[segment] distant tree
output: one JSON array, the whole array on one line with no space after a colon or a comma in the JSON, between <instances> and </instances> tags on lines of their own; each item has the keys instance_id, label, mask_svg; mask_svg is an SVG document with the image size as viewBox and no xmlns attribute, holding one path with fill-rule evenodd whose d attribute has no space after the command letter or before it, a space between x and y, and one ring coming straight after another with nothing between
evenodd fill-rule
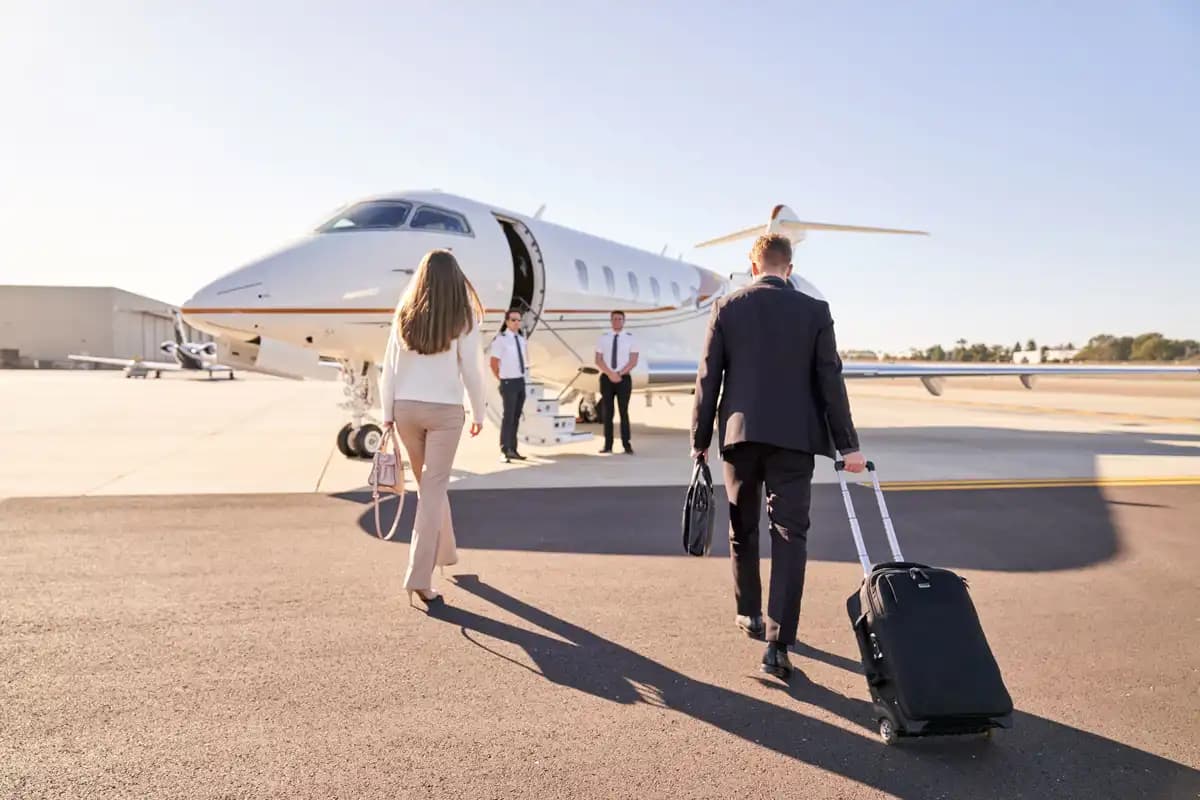
<instances>
[{"instance_id":1,"label":"distant tree","mask_svg":"<svg viewBox=\"0 0 1200 800\"><path fill-rule=\"evenodd\" d=\"M1027 341L1026 345L1025 350L1032 351L1036 351L1038 348L1035 340L1031 338Z\"/></svg>"},{"instance_id":2,"label":"distant tree","mask_svg":"<svg viewBox=\"0 0 1200 800\"><path fill-rule=\"evenodd\" d=\"M928 349L925 354L925 359L931 361L943 361L947 360L947 354L943 347L939 344Z\"/></svg>"},{"instance_id":3,"label":"distant tree","mask_svg":"<svg viewBox=\"0 0 1200 800\"><path fill-rule=\"evenodd\" d=\"M1173 351L1172 343L1159 333L1145 333L1134 338L1129 359L1137 361L1149 361L1168 360L1172 357Z\"/></svg>"},{"instance_id":4,"label":"distant tree","mask_svg":"<svg viewBox=\"0 0 1200 800\"><path fill-rule=\"evenodd\" d=\"M1074 350L1076 349L1073 343L1074 342L1068 342L1066 346L1067 351L1068 350Z\"/></svg>"},{"instance_id":5,"label":"distant tree","mask_svg":"<svg viewBox=\"0 0 1200 800\"><path fill-rule=\"evenodd\" d=\"M1017 353L1022 352L1022 347L1019 341L1013 346L1012 351L1013 353Z\"/></svg>"}]
</instances>

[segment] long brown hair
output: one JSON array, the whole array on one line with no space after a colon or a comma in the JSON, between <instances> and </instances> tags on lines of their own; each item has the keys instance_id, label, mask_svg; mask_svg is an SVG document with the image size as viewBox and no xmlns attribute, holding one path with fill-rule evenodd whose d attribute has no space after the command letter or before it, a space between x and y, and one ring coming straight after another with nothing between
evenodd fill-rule
<instances>
[{"instance_id":1,"label":"long brown hair","mask_svg":"<svg viewBox=\"0 0 1200 800\"><path fill-rule=\"evenodd\" d=\"M478 295L449 250L435 249L426 254L418 266L402 299L396 310L394 325L400 340L409 350L428 355L447 351L454 339L469 331L482 319L483 311Z\"/></svg>"}]
</instances>

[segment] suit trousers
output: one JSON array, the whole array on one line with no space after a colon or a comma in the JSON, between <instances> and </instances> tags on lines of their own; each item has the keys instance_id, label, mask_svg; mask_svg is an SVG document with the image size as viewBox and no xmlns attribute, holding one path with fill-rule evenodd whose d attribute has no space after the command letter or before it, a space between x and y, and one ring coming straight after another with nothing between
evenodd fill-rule
<instances>
[{"instance_id":1,"label":"suit trousers","mask_svg":"<svg viewBox=\"0 0 1200 800\"><path fill-rule=\"evenodd\" d=\"M526 397L526 390L524 378L516 379L502 379L499 384L499 390L503 404L503 414L500 435L500 446L503 453L517 452L517 437L519 424Z\"/></svg>"},{"instance_id":2,"label":"suit trousers","mask_svg":"<svg viewBox=\"0 0 1200 800\"><path fill-rule=\"evenodd\" d=\"M612 448L614 436L614 423L615 411L619 409L621 418L620 430L622 443L627 447L631 444L631 435L629 417L629 404L632 387L632 378L627 374L620 383L613 383L605 374L600 377L601 401L601 409L603 421L604 445L607 450Z\"/></svg>"},{"instance_id":3,"label":"suit trousers","mask_svg":"<svg viewBox=\"0 0 1200 800\"><path fill-rule=\"evenodd\" d=\"M796 639L806 567L812 478L814 469L814 456L810 453L759 443L741 443L723 452L725 482L729 503L731 556L738 614L754 616L762 613L762 590L759 566L759 523L764 487L771 543L771 565L768 607L765 623L767 640L790 646Z\"/></svg>"},{"instance_id":4,"label":"suit trousers","mask_svg":"<svg viewBox=\"0 0 1200 800\"><path fill-rule=\"evenodd\" d=\"M430 591L434 566L454 565L458 560L450 507L447 491L453 463L465 421L463 405L402 400L395 400L393 410L396 430L402 442L418 486L418 500L409 552L409 562L404 581L404 589Z\"/></svg>"}]
</instances>

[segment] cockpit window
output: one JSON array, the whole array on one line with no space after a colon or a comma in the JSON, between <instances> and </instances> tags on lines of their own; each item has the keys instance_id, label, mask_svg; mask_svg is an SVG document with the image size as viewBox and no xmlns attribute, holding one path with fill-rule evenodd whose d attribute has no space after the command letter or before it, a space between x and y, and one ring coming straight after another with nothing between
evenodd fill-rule
<instances>
[{"instance_id":1,"label":"cockpit window","mask_svg":"<svg viewBox=\"0 0 1200 800\"><path fill-rule=\"evenodd\" d=\"M430 206L421 206L414 215L410 225L414 229L442 231L466 235L471 235L471 228L463 215Z\"/></svg>"},{"instance_id":2,"label":"cockpit window","mask_svg":"<svg viewBox=\"0 0 1200 800\"><path fill-rule=\"evenodd\" d=\"M329 220L317 228L318 233L368 229L396 229L404 225L413 207L409 202L389 200L359 202L342 210Z\"/></svg>"}]
</instances>

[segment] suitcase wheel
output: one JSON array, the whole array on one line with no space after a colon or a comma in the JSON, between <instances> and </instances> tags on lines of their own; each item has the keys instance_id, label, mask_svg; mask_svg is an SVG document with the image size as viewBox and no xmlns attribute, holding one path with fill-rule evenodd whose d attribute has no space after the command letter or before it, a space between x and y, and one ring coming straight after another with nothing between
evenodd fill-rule
<instances>
[{"instance_id":1,"label":"suitcase wheel","mask_svg":"<svg viewBox=\"0 0 1200 800\"><path fill-rule=\"evenodd\" d=\"M891 721L885 717L879 720L879 734L881 739L885 745L893 745L899 740L899 735Z\"/></svg>"}]
</instances>

